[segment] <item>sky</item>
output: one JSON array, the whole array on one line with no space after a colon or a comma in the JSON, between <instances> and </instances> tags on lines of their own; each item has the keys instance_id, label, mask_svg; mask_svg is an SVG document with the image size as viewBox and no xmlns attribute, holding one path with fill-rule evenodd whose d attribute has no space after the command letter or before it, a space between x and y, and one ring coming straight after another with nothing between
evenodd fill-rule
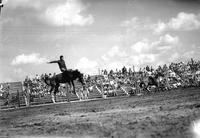
<instances>
[{"instance_id":1,"label":"sky","mask_svg":"<svg viewBox=\"0 0 200 138\"><path fill-rule=\"evenodd\" d=\"M119 69L125 66L130 67L134 66L136 70L147 65L155 67L159 65L168 64L172 62L187 61L191 58L198 60L200 56L200 0L55 0L3 0L4 5L0 17L0 82L15 81L23 81L26 75L33 76L44 73L60 73L58 65L54 64L47 64L47 61L58 60L60 55L63 55L68 69L77 69L86 74L97 74L99 69Z\"/></svg>"}]
</instances>

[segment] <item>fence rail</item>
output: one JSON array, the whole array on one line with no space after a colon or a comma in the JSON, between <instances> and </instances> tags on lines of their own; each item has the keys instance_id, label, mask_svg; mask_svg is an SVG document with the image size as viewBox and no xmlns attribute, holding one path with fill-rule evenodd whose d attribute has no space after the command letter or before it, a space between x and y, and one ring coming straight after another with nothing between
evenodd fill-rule
<instances>
[{"instance_id":1,"label":"fence rail","mask_svg":"<svg viewBox=\"0 0 200 138\"><path fill-rule=\"evenodd\" d=\"M24 106L35 105L51 103L51 95L49 94L43 95L37 94L39 95L34 95L28 94L28 95L23 92L22 83L23 82L12 82L10 83L0 83L3 87L5 87L9 86L9 90L8 91L4 91L5 93L9 93L9 96L5 98L1 97L0 98L0 109L4 109L21 107ZM63 92L67 95L56 95L56 102L63 102L68 101L68 97L70 100L71 101L78 101L79 99L76 95L69 93L65 92ZM88 95L88 99L91 99L102 98L101 92L99 93L100 92L96 89L92 89L94 90ZM77 88L81 86L77 85L76 84Z\"/></svg>"}]
</instances>

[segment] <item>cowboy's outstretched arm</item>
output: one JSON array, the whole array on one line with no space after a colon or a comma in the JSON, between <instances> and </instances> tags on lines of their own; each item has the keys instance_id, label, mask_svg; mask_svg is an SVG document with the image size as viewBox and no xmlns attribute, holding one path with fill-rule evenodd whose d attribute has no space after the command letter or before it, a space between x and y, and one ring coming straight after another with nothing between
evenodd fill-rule
<instances>
[{"instance_id":1,"label":"cowboy's outstretched arm","mask_svg":"<svg viewBox=\"0 0 200 138\"><path fill-rule=\"evenodd\" d=\"M57 59L56 61L46 62L50 64L51 63L58 63Z\"/></svg>"}]
</instances>

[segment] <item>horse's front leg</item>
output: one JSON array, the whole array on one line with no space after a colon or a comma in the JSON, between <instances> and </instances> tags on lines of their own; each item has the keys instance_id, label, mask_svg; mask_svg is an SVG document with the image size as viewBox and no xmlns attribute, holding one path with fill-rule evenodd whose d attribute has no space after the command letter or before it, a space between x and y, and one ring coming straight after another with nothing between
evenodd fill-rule
<instances>
[{"instance_id":1,"label":"horse's front leg","mask_svg":"<svg viewBox=\"0 0 200 138\"><path fill-rule=\"evenodd\" d=\"M56 84L55 89L54 87L54 92L52 94L52 99L53 103L56 103L56 93L58 92L59 84Z\"/></svg>"},{"instance_id":2,"label":"horse's front leg","mask_svg":"<svg viewBox=\"0 0 200 138\"><path fill-rule=\"evenodd\" d=\"M71 93L71 82L68 82L69 86L69 90Z\"/></svg>"},{"instance_id":3,"label":"horse's front leg","mask_svg":"<svg viewBox=\"0 0 200 138\"><path fill-rule=\"evenodd\" d=\"M73 88L73 93L76 95L74 82L72 81L71 81Z\"/></svg>"}]
</instances>

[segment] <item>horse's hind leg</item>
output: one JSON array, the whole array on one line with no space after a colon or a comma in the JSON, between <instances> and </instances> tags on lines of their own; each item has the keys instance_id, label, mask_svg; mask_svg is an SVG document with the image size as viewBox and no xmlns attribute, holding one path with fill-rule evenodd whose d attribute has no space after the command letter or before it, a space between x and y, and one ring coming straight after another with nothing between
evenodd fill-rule
<instances>
[{"instance_id":1,"label":"horse's hind leg","mask_svg":"<svg viewBox=\"0 0 200 138\"><path fill-rule=\"evenodd\" d=\"M59 85L57 83L56 86L52 87L51 91L52 89L51 94L51 98L53 103L56 103L56 92L58 92ZM54 92L53 90L54 88Z\"/></svg>"},{"instance_id":2,"label":"horse's hind leg","mask_svg":"<svg viewBox=\"0 0 200 138\"><path fill-rule=\"evenodd\" d=\"M51 99L54 104L55 102L55 96L53 90L53 88L51 92L50 91L51 95ZM55 89L55 88L54 87L54 89Z\"/></svg>"},{"instance_id":3,"label":"horse's hind leg","mask_svg":"<svg viewBox=\"0 0 200 138\"><path fill-rule=\"evenodd\" d=\"M70 93L71 91L71 82L68 82L69 87L70 88L68 89Z\"/></svg>"},{"instance_id":4,"label":"horse's hind leg","mask_svg":"<svg viewBox=\"0 0 200 138\"><path fill-rule=\"evenodd\" d=\"M53 91L55 88L55 86L51 86L50 93L52 102L55 103L55 99L54 96Z\"/></svg>"},{"instance_id":5,"label":"horse's hind leg","mask_svg":"<svg viewBox=\"0 0 200 138\"><path fill-rule=\"evenodd\" d=\"M69 91L68 85L66 85L66 89L64 90L66 90L65 94L67 97L68 102L70 102Z\"/></svg>"}]
</instances>

